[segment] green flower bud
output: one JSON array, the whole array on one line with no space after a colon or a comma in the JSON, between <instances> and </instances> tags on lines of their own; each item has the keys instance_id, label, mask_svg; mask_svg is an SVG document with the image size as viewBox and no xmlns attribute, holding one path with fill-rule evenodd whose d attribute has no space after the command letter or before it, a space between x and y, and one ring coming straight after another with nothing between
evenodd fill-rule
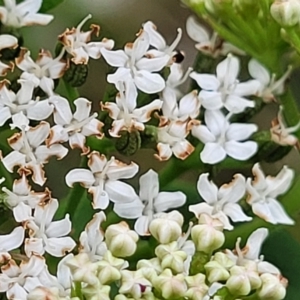
<instances>
[{"instance_id":1,"label":"green flower bud","mask_svg":"<svg viewBox=\"0 0 300 300\"><path fill-rule=\"evenodd\" d=\"M211 283L214 282L223 281L227 280L230 276L229 272L221 265L216 261L210 261L204 266L206 271L208 281Z\"/></svg>"},{"instance_id":2,"label":"green flower bud","mask_svg":"<svg viewBox=\"0 0 300 300\"><path fill-rule=\"evenodd\" d=\"M65 72L63 78L66 82L67 82L73 87L79 87L83 85L86 81L88 74L88 65L84 64L75 64L74 62L70 61L69 63L69 67Z\"/></svg>"},{"instance_id":3,"label":"green flower bud","mask_svg":"<svg viewBox=\"0 0 300 300\"><path fill-rule=\"evenodd\" d=\"M297 0L277 0L271 5L271 9L270 7L272 17L283 27L289 27L294 26L298 24L300 19L300 2Z\"/></svg>"},{"instance_id":4,"label":"green flower bud","mask_svg":"<svg viewBox=\"0 0 300 300\"><path fill-rule=\"evenodd\" d=\"M141 139L139 131L135 130L131 131L131 132L124 130L123 130L119 132L120 136L121 137L117 138L116 143L115 145L117 150L122 154L127 155L125 156L130 156L134 154L140 149L141 143Z\"/></svg>"},{"instance_id":5,"label":"green flower bud","mask_svg":"<svg viewBox=\"0 0 300 300\"><path fill-rule=\"evenodd\" d=\"M105 233L105 239L108 248L114 256L119 257L127 257L132 255L135 253L137 246L136 244L138 240L138 236L136 232L130 229L126 222L122 221L122 222L108 226Z\"/></svg>"},{"instance_id":6,"label":"green flower bud","mask_svg":"<svg viewBox=\"0 0 300 300\"><path fill-rule=\"evenodd\" d=\"M258 295L261 300L280 300L285 298L286 292L286 287L288 283L287 279L284 278L279 275L278 276L271 274L265 273L260 276L262 281L262 285L260 289L258 291Z\"/></svg>"},{"instance_id":7,"label":"green flower bud","mask_svg":"<svg viewBox=\"0 0 300 300\"><path fill-rule=\"evenodd\" d=\"M231 294L233 295L240 296L244 296L248 295L251 291L251 285L249 280L246 274L246 271L244 267L239 266L235 266L231 268L230 272L231 274L226 283L226 286Z\"/></svg>"}]
</instances>

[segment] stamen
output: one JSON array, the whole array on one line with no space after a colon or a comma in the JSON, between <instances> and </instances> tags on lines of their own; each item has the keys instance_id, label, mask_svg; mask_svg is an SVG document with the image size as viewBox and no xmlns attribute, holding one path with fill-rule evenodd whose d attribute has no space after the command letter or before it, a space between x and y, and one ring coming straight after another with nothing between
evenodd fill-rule
<instances>
[{"instance_id":1,"label":"stamen","mask_svg":"<svg viewBox=\"0 0 300 300\"><path fill-rule=\"evenodd\" d=\"M166 52L168 54L170 54L175 50L179 43L182 37L182 30L183 29L179 28L177 30L178 33L175 39L171 45L169 47Z\"/></svg>"}]
</instances>

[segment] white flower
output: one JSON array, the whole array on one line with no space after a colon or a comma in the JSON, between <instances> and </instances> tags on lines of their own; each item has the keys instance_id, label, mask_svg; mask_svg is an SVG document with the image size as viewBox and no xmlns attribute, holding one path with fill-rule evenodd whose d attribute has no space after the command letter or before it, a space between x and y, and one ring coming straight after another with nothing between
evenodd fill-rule
<instances>
[{"instance_id":1,"label":"white flower","mask_svg":"<svg viewBox=\"0 0 300 300\"><path fill-rule=\"evenodd\" d=\"M67 66L66 62L62 60L62 58L64 51L61 52L59 56L53 59L51 53L45 50L40 50L38 58L35 63L30 56L30 51L24 48L22 48L18 58L15 59L17 67L23 71L21 75L21 79L31 80L45 92L49 96L53 95L54 85L54 79L62 77Z\"/></svg>"},{"instance_id":2,"label":"white flower","mask_svg":"<svg viewBox=\"0 0 300 300\"><path fill-rule=\"evenodd\" d=\"M258 86L257 96L262 98L264 102L268 103L276 100L275 96L283 94L284 90L284 86L286 81L289 77L292 71L292 67L289 67L285 74L279 79L276 82L276 74L272 74L272 77L270 77L269 71L257 61L254 59L250 59L248 66L249 74L255 79L259 82L259 88Z\"/></svg>"},{"instance_id":3,"label":"white flower","mask_svg":"<svg viewBox=\"0 0 300 300\"><path fill-rule=\"evenodd\" d=\"M91 262L98 261L103 257L107 250L106 242L105 244L104 239L104 235L100 227L101 223L106 220L105 214L101 210L101 212L94 214L93 218L86 226L84 231L80 235L79 242L80 240L80 252L87 253L90 257Z\"/></svg>"},{"instance_id":4,"label":"white flower","mask_svg":"<svg viewBox=\"0 0 300 300\"><path fill-rule=\"evenodd\" d=\"M17 248L20 247L24 240L24 228L21 226L14 228L14 230L9 234L4 235L0 235L0 262L1 264L11 259L11 257L9 253L8 252Z\"/></svg>"},{"instance_id":5,"label":"white flower","mask_svg":"<svg viewBox=\"0 0 300 300\"><path fill-rule=\"evenodd\" d=\"M96 59L100 58L101 54L101 49L104 48L108 49L112 49L114 45L114 41L109 39L104 38L101 42L90 42L92 34L99 35L100 27L97 25L93 24L90 26L91 30L86 32L82 32L81 29L85 22L92 17L90 14L82 20L76 28L68 29L63 33L59 37L59 39L64 46L65 50L73 56L72 61L76 64L87 64L89 60L89 57Z\"/></svg>"},{"instance_id":6,"label":"white flower","mask_svg":"<svg viewBox=\"0 0 300 300\"><path fill-rule=\"evenodd\" d=\"M217 110L225 107L230 112L237 113L241 113L248 107L254 107L255 103L243 97L246 96L255 95L258 89L259 83L257 80L250 80L240 84L237 78L240 67L239 59L229 54L226 59L219 63L216 69L216 75L206 74L201 74L194 72L190 73L190 77L195 80L201 89L199 96L203 107L209 110Z\"/></svg>"},{"instance_id":7,"label":"white flower","mask_svg":"<svg viewBox=\"0 0 300 300\"><path fill-rule=\"evenodd\" d=\"M277 175L276 177L268 176L266 178L258 163L253 166L252 172L254 176L254 180L252 182L251 178L248 178L247 183L247 189L248 195L247 201L252 207L253 213L263 219L267 222L274 224L282 224L293 225L294 221L287 215L284 209L276 197L287 192L291 185L294 177L294 171L285 166L282 169Z\"/></svg>"},{"instance_id":8,"label":"white flower","mask_svg":"<svg viewBox=\"0 0 300 300\"><path fill-rule=\"evenodd\" d=\"M140 186L139 198L136 198L133 202L127 203L116 203L114 207L114 211L120 216L126 218L138 218L136 222L134 227L136 231L139 235L150 235L149 230L149 226L152 220L160 213L173 208L182 206L186 200L186 196L181 192L159 192L159 187L158 174L151 169L147 173L141 176L139 180Z\"/></svg>"},{"instance_id":9,"label":"white flower","mask_svg":"<svg viewBox=\"0 0 300 300\"><path fill-rule=\"evenodd\" d=\"M51 198L50 192L47 188L44 192L35 192L31 190L31 186L28 184L28 180L26 178L26 172L22 172L22 176L21 179L16 179L13 184L13 189L11 191L5 187L2 188L2 191L7 195L3 197L5 202L13 211L14 218L17 222L21 222L27 220L30 215L31 217L31 211L39 204L43 204Z\"/></svg>"},{"instance_id":10,"label":"white flower","mask_svg":"<svg viewBox=\"0 0 300 300\"><path fill-rule=\"evenodd\" d=\"M4 8L2 5L0 8L0 17L2 24L3 24L9 27L15 27L17 28L25 26L38 25L46 25L52 21L53 17L52 15L36 13L40 10L42 4L42 0L26 0L16 5L16 0L4 0Z\"/></svg>"},{"instance_id":11,"label":"white flower","mask_svg":"<svg viewBox=\"0 0 300 300\"><path fill-rule=\"evenodd\" d=\"M46 180L43 169L43 164L48 162L48 159L52 156L57 156L60 160L68 153L67 149L61 145L56 144L49 147L41 145L47 138L50 132L50 125L46 122L42 121L38 126L32 127L25 133L24 128L21 133L16 133L7 140L9 144L14 150L7 155L1 160L7 170L12 173L15 166L19 166L32 173L32 180L39 185L43 185Z\"/></svg>"},{"instance_id":12,"label":"white flower","mask_svg":"<svg viewBox=\"0 0 300 300\"><path fill-rule=\"evenodd\" d=\"M228 217L234 222L238 222L249 221L253 219L245 215L242 210L240 206L237 202L245 195L246 186L245 179L241 174L236 174L233 181L231 183L222 185L219 190L213 182L208 180L209 173L205 173L200 175L198 180L197 187L198 191L201 196L205 201L201 203L194 205L189 206L189 211L193 212L198 219L203 212L211 216L211 217L219 219L224 225L224 229L231 230L234 228L230 223Z\"/></svg>"},{"instance_id":13,"label":"white flower","mask_svg":"<svg viewBox=\"0 0 300 300\"><path fill-rule=\"evenodd\" d=\"M58 96L52 96L49 100L51 104L53 104L55 109L53 114L56 125L51 128L49 137L46 142L47 146L50 146L56 143L68 141L71 148L80 148L85 155L91 150L85 145L86 141L86 136L96 136L98 139L103 137L101 130L103 126L103 123L96 119L97 113L90 115L91 107L91 102L84 98L78 98L73 102L76 108L74 115L72 113L68 99Z\"/></svg>"},{"instance_id":14,"label":"white flower","mask_svg":"<svg viewBox=\"0 0 300 300\"><path fill-rule=\"evenodd\" d=\"M256 142L252 141L241 142L248 138L257 130L257 126L255 124L229 123L228 119L230 118L231 114L229 114L225 117L221 111L215 111L207 110L204 115L206 125L194 125L192 128L192 135L199 139L199 140L205 144L204 148L199 156L204 163L214 164L220 162L225 159L227 155L238 160L247 160L256 153L258 147Z\"/></svg>"},{"instance_id":15,"label":"white flower","mask_svg":"<svg viewBox=\"0 0 300 300\"><path fill-rule=\"evenodd\" d=\"M242 266L248 268L248 267L253 268L253 263L257 264L256 265L256 271L261 274L264 273L269 273L277 275L281 273L275 266L268 262L263 260L264 256L260 255L261 248L264 241L268 235L268 229L264 228L259 228L252 233L248 238L246 245L241 250L240 246L241 238L238 238L237 240L235 249L233 251L226 249L225 253L229 258L231 260L238 266Z\"/></svg>"},{"instance_id":16,"label":"white flower","mask_svg":"<svg viewBox=\"0 0 300 300\"><path fill-rule=\"evenodd\" d=\"M289 145L292 146L297 145L299 142L298 138L294 135L292 134L300 129L300 121L295 125L291 127L287 127L283 115L283 107L281 106L280 105L277 117L273 120L272 121L272 126L270 130L271 133L271 137L274 142L280 145L285 146Z\"/></svg>"},{"instance_id":17,"label":"white flower","mask_svg":"<svg viewBox=\"0 0 300 300\"><path fill-rule=\"evenodd\" d=\"M158 99L154 100L147 105L137 108L136 109L137 101L137 92L135 87L132 82L127 80L127 81L118 83L119 89L118 87L119 92L116 97L116 103L111 102L107 102L101 105L102 109L109 111L109 116L114 120L112 124L112 129L109 130L110 135L114 137L119 137L119 131L124 130L131 131L135 129L141 131L145 129L144 123L148 122L150 120L152 112L160 109L162 105L162 101Z\"/></svg>"},{"instance_id":18,"label":"white flower","mask_svg":"<svg viewBox=\"0 0 300 300\"><path fill-rule=\"evenodd\" d=\"M88 156L88 165L91 170L81 169L75 169L70 171L66 176L66 184L71 187L75 182L79 182L86 188L88 188L88 192L93 195L93 207L103 209L107 208L110 200L114 202L132 202L137 196L131 186L118 180L122 178L132 178L138 171L138 165L132 162L128 165L125 164L117 160L113 157L108 161L106 157L95 151L93 151Z\"/></svg>"},{"instance_id":19,"label":"white flower","mask_svg":"<svg viewBox=\"0 0 300 300\"><path fill-rule=\"evenodd\" d=\"M46 252L56 257L61 257L74 248L76 244L72 238L65 235L70 234L71 228L71 222L69 219L69 215L67 214L64 219L57 221L52 221L54 215L58 208L58 202L56 199L52 199L45 205L41 206L37 206L35 209L33 218L31 218L26 222L26 226L29 230L29 237L25 241L25 250L26 254L30 257L34 253L42 255Z\"/></svg>"},{"instance_id":20,"label":"white flower","mask_svg":"<svg viewBox=\"0 0 300 300\"><path fill-rule=\"evenodd\" d=\"M169 120L185 122L195 118L199 115L201 103L196 90L194 90L186 95L184 95L178 102L175 94L171 93L165 97L164 93L162 99L163 99L162 110L163 115L160 119L160 126L164 126Z\"/></svg>"},{"instance_id":21,"label":"white flower","mask_svg":"<svg viewBox=\"0 0 300 300\"><path fill-rule=\"evenodd\" d=\"M220 37L218 36L216 32L211 33L202 25L196 21L195 17L191 16L187 18L186 27L187 33L190 37L190 38L197 42L195 48L207 55L211 55L213 57L224 56L230 53L234 53L240 55L245 55L244 51L241 50L228 42L222 41Z\"/></svg>"},{"instance_id":22,"label":"white flower","mask_svg":"<svg viewBox=\"0 0 300 300\"><path fill-rule=\"evenodd\" d=\"M3 80L0 84L0 126L2 126L8 119L12 118L12 124L10 124L11 128L17 127L21 130L25 125L25 130L29 130L29 120L35 120L39 121L44 120L50 116L53 110L53 108L49 103L48 99L41 101L39 99L33 100L32 97L34 89L36 85L34 81L21 79L17 81L21 84L21 87L17 93L17 94L7 88L8 80Z\"/></svg>"},{"instance_id":23,"label":"white flower","mask_svg":"<svg viewBox=\"0 0 300 300\"><path fill-rule=\"evenodd\" d=\"M36 255L32 255L28 261L22 261L19 267L14 260L10 260L8 264L1 267L2 274L0 274L0 292L6 292L7 299L27 299L27 294L35 288L42 285L37 276L41 273L45 266L45 260L43 257Z\"/></svg>"},{"instance_id":24,"label":"white flower","mask_svg":"<svg viewBox=\"0 0 300 300\"><path fill-rule=\"evenodd\" d=\"M186 159L194 150L194 147L186 138L189 133L190 129L190 122L183 122L178 120L176 121L171 121L166 125L162 127L158 127L157 132L157 142L158 142L157 146L158 154L153 155L157 158L162 161L168 160L173 154L178 158L182 160Z\"/></svg>"},{"instance_id":25,"label":"white flower","mask_svg":"<svg viewBox=\"0 0 300 300\"><path fill-rule=\"evenodd\" d=\"M150 46L150 41L149 36L146 31L142 31L134 43L126 43L124 50L111 51L104 48L102 50L102 54L105 59L110 65L118 68L116 72L113 74L108 75L107 79L109 83L114 83L118 89L118 82L129 80L133 81L137 88L142 91L150 94L159 92L163 90L165 86L165 80L159 75L151 72L157 72L167 65L169 58L169 56L157 50L152 50L148 51Z\"/></svg>"}]
</instances>

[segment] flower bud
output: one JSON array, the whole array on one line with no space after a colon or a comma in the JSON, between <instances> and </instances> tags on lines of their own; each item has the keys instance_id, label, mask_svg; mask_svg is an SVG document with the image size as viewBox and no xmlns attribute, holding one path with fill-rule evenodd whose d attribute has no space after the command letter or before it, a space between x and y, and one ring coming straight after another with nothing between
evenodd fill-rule
<instances>
[{"instance_id":1,"label":"flower bud","mask_svg":"<svg viewBox=\"0 0 300 300\"><path fill-rule=\"evenodd\" d=\"M130 132L126 130L121 130L123 131L119 131L120 138L119 136L116 140L116 144L115 145L117 150L122 154L127 155L125 156L130 156L134 154L140 149L141 145L141 139L139 131L135 130L130 131Z\"/></svg>"},{"instance_id":2,"label":"flower bud","mask_svg":"<svg viewBox=\"0 0 300 300\"><path fill-rule=\"evenodd\" d=\"M70 61L69 63L69 67L65 72L63 76L63 79L67 82L73 87L79 87L85 83L88 75L88 65L84 64L75 64L74 62Z\"/></svg>"},{"instance_id":3,"label":"flower bud","mask_svg":"<svg viewBox=\"0 0 300 300\"><path fill-rule=\"evenodd\" d=\"M206 271L208 281L211 283L214 282L223 281L227 280L230 276L229 272L221 265L216 261L210 261L204 266Z\"/></svg>"},{"instance_id":4,"label":"flower bud","mask_svg":"<svg viewBox=\"0 0 300 300\"><path fill-rule=\"evenodd\" d=\"M231 274L226 283L226 286L231 294L239 296L237 295L245 296L249 294L251 290L251 285L249 280L246 274L245 268L240 266L235 266L231 268L230 272Z\"/></svg>"},{"instance_id":5,"label":"flower bud","mask_svg":"<svg viewBox=\"0 0 300 300\"><path fill-rule=\"evenodd\" d=\"M164 299L177 299L184 296L185 293L187 289L187 286L184 279L184 275L183 274L173 275L171 270L170 269L166 269L155 279L154 283L154 287L160 291Z\"/></svg>"},{"instance_id":6,"label":"flower bud","mask_svg":"<svg viewBox=\"0 0 300 300\"><path fill-rule=\"evenodd\" d=\"M60 299L59 296L59 292L58 288L54 287L53 288L39 287L34 288L36 289L31 290L26 299L31 300L55 300Z\"/></svg>"},{"instance_id":7,"label":"flower bud","mask_svg":"<svg viewBox=\"0 0 300 300\"><path fill-rule=\"evenodd\" d=\"M155 253L157 257L161 259L161 265L163 269L170 268L173 272L178 273L182 273L184 270L184 263L187 258L187 254L184 251L178 250L177 242L172 242L171 244L165 245L160 245L155 249Z\"/></svg>"},{"instance_id":8,"label":"flower bud","mask_svg":"<svg viewBox=\"0 0 300 300\"><path fill-rule=\"evenodd\" d=\"M162 213L158 215L158 217L153 220L150 224L149 229L151 234L162 244L167 244L173 241L175 241L181 236L182 232L181 225L182 227L183 221L183 217L180 213L176 211L173 211L169 213Z\"/></svg>"},{"instance_id":9,"label":"flower bud","mask_svg":"<svg viewBox=\"0 0 300 300\"><path fill-rule=\"evenodd\" d=\"M114 256L119 257L127 257L133 255L136 250L137 245L136 244L138 240L138 236L136 232L130 229L126 222L123 221L117 224L111 225L106 229L105 236L106 241L108 248Z\"/></svg>"},{"instance_id":10,"label":"flower bud","mask_svg":"<svg viewBox=\"0 0 300 300\"><path fill-rule=\"evenodd\" d=\"M220 229L224 225L219 220L213 219L209 216L205 214L202 214L199 219L199 223L203 223L193 227L191 231L191 235L192 239L195 244L197 251L202 251L206 253L210 253L214 250L222 246L225 240L224 234Z\"/></svg>"},{"instance_id":11,"label":"flower bud","mask_svg":"<svg viewBox=\"0 0 300 300\"><path fill-rule=\"evenodd\" d=\"M274 19L282 26L285 27L289 27L294 26L299 23L300 17L300 2L297 0L276 0L271 6L271 14Z\"/></svg>"},{"instance_id":12,"label":"flower bud","mask_svg":"<svg viewBox=\"0 0 300 300\"><path fill-rule=\"evenodd\" d=\"M262 281L262 285L260 289L258 291L258 295L261 300L280 300L285 298L286 292L286 288L288 281L284 278L279 275L278 276L271 274L265 273L260 276Z\"/></svg>"},{"instance_id":13,"label":"flower bud","mask_svg":"<svg viewBox=\"0 0 300 300\"><path fill-rule=\"evenodd\" d=\"M193 276L189 276L185 277L185 280L188 286L188 289L185 295L190 299L194 300L203 299L205 295L206 295L208 291L208 287L205 283L205 279L206 279L204 274L203 274L200 273Z\"/></svg>"},{"instance_id":14,"label":"flower bud","mask_svg":"<svg viewBox=\"0 0 300 300\"><path fill-rule=\"evenodd\" d=\"M148 260L144 259L138 261L137 266L137 270L140 270L146 279L147 279L151 282L153 282L154 278L156 278L158 274L159 274L163 271L161 266L160 261L157 257L153 258Z\"/></svg>"}]
</instances>

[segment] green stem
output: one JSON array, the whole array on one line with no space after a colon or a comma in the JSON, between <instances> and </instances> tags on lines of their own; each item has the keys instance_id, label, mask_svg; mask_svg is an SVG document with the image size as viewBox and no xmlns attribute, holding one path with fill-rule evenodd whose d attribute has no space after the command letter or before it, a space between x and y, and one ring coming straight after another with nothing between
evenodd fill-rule
<instances>
[{"instance_id":1,"label":"green stem","mask_svg":"<svg viewBox=\"0 0 300 300\"><path fill-rule=\"evenodd\" d=\"M64 85L66 93L67 93L67 97L69 101L72 101L78 98L79 96L79 94L77 88L72 87L69 83L64 80L63 81Z\"/></svg>"}]
</instances>

